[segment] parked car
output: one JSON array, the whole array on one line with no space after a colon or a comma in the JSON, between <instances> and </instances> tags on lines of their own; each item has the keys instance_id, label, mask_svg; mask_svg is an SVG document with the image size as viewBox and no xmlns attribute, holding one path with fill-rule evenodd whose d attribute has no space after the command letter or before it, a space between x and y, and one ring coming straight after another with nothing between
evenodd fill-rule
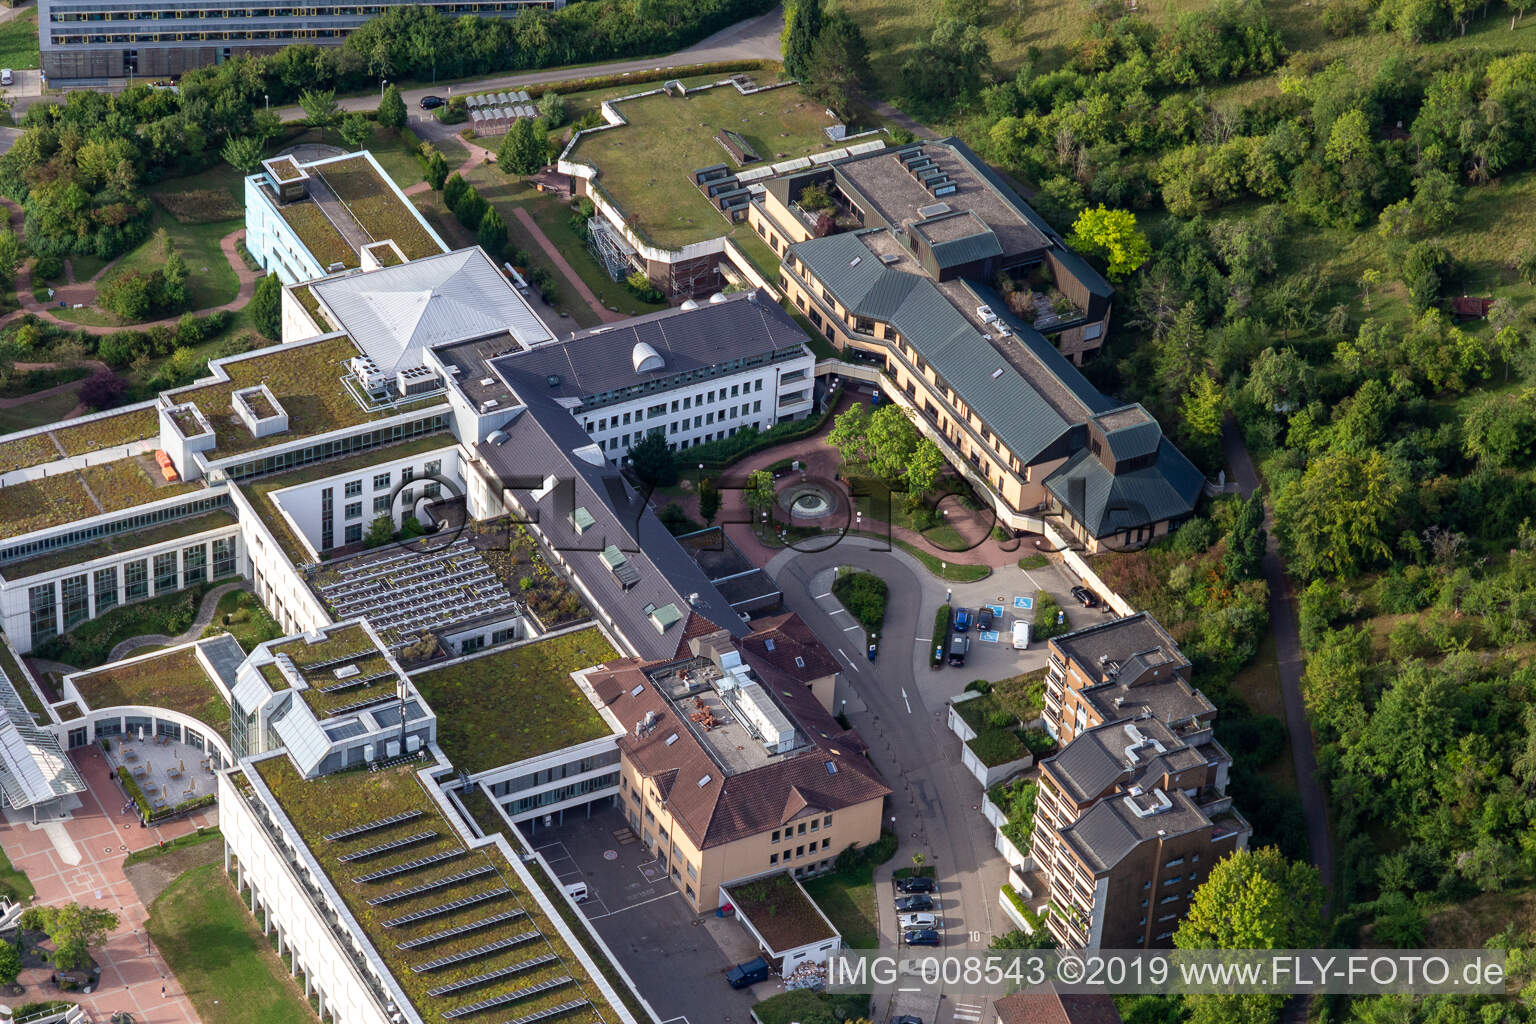
<instances>
[{"instance_id":1,"label":"parked car","mask_svg":"<svg viewBox=\"0 0 1536 1024\"><path fill-rule=\"evenodd\" d=\"M964 667L970 644L969 636L955 635L951 640L948 658L949 666L954 667Z\"/></svg>"},{"instance_id":2,"label":"parked car","mask_svg":"<svg viewBox=\"0 0 1536 1024\"><path fill-rule=\"evenodd\" d=\"M960 608L955 610L953 621L953 631L962 633L968 632L971 626L972 619L970 609Z\"/></svg>"},{"instance_id":3,"label":"parked car","mask_svg":"<svg viewBox=\"0 0 1536 1024\"><path fill-rule=\"evenodd\" d=\"M0 69L0 86L11 86L14 82L14 77L12 69L8 68Z\"/></svg>"},{"instance_id":4,"label":"parked car","mask_svg":"<svg viewBox=\"0 0 1536 1024\"><path fill-rule=\"evenodd\" d=\"M1074 598L1086 608L1096 607L1099 602L1097 597L1092 591L1085 587L1079 585L1072 588L1071 593Z\"/></svg>"},{"instance_id":5,"label":"parked car","mask_svg":"<svg viewBox=\"0 0 1536 1024\"><path fill-rule=\"evenodd\" d=\"M1031 623L1023 621L1018 621L1013 624L1012 637L1012 644L1015 650L1023 650L1028 649L1031 636Z\"/></svg>"},{"instance_id":6,"label":"parked car","mask_svg":"<svg viewBox=\"0 0 1536 1024\"><path fill-rule=\"evenodd\" d=\"M425 110L430 110L445 106L447 101L442 97L435 95L425 95L420 101L420 107Z\"/></svg>"},{"instance_id":7,"label":"parked car","mask_svg":"<svg viewBox=\"0 0 1536 1024\"><path fill-rule=\"evenodd\" d=\"M891 1018L888 1024L924 1024L922 1018L912 1015L898 1015Z\"/></svg>"},{"instance_id":8,"label":"parked car","mask_svg":"<svg viewBox=\"0 0 1536 1024\"><path fill-rule=\"evenodd\" d=\"M897 891L905 894L920 893L932 893L936 887L934 879L928 876L912 875L896 879L894 884Z\"/></svg>"},{"instance_id":9,"label":"parked car","mask_svg":"<svg viewBox=\"0 0 1536 1024\"><path fill-rule=\"evenodd\" d=\"M898 922L902 930L927 929L936 928L938 923L937 915L931 913L910 913L899 916Z\"/></svg>"},{"instance_id":10,"label":"parked car","mask_svg":"<svg viewBox=\"0 0 1536 1024\"><path fill-rule=\"evenodd\" d=\"M895 900L895 908L898 913L923 912L934 910L934 900L927 894L916 894L899 897Z\"/></svg>"},{"instance_id":11,"label":"parked car","mask_svg":"<svg viewBox=\"0 0 1536 1024\"><path fill-rule=\"evenodd\" d=\"M752 960L737 965L726 972L726 980L733 989L742 989L767 979L769 975L769 965L761 956Z\"/></svg>"},{"instance_id":12,"label":"parked car","mask_svg":"<svg viewBox=\"0 0 1536 1024\"><path fill-rule=\"evenodd\" d=\"M983 606L976 611L976 629L979 631L991 631L993 628L993 615L991 610L988 606Z\"/></svg>"},{"instance_id":13,"label":"parked car","mask_svg":"<svg viewBox=\"0 0 1536 1024\"><path fill-rule=\"evenodd\" d=\"M940 940L939 933L933 929L913 929L905 932L903 936L904 943L909 946L940 946Z\"/></svg>"}]
</instances>

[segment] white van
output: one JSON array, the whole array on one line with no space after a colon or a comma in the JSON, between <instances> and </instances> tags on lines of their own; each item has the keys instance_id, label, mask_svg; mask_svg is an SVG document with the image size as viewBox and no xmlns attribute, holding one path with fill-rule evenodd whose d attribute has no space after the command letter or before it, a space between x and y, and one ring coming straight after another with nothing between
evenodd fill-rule
<instances>
[{"instance_id":1,"label":"white van","mask_svg":"<svg viewBox=\"0 0 1536 1024\"><path fill-rule=\"evenodd\" d=\"M1025 621L1015 621L1012 630L1012 645L1015 650L1028 650L1030 638L1030 623Z\"/></svg>"},{"instance_id":2,"label":"white van","mask_svg":"<svg viewBox=\"0 0 1536 1024\"><path fill-rule=\"evenodd\" d=\"M14 76L11 68L0 69L0 86L11 86L14 82Z\"/></svg>"},{"instance_id":3,"label":"white van","mask_svg":"<svg viewBox=\"0 0 1536 1024\"><path fill-rule=\"evenodd\" d=\"M576 903L584 902L588 897L588 889L586 883L578 881L573 883L565 884L564 890L568 898Z\"/></svg>"}]
</instances>

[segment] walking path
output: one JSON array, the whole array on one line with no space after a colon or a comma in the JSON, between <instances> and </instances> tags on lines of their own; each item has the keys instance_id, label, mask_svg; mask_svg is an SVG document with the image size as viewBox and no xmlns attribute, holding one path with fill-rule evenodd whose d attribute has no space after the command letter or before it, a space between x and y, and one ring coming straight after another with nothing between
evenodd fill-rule
<instances>
[{"instance_id":1,"label":"walking path","mask_svg":"<svg viewBox=\"0 0 1536 1024\"><path fill-rule=\"evenodd\" d=\"M524 207L516 207L514 214L520 224L531 236L553 265L565 278L581 299L590 307L603 323L613 323L628 319L625 315L613 311L604 306L542 230Z\"/></svg>"},{"instance_id":2,"label":"walking path","mask_svg":"<svg viewBox=\"0 0 1536 1024\"><path fill-rule=\"evenodd\" d=\"M219 601L226 593L245 587L244 582L232 582L217 586L206 593L200 603L197 615L192 625L184 632L176 636L149 634L127 639L114 646L109 655L108 661L116 661L127 656L137 649L148 646L172 646L200 638L204 630L212 623Z\"/></svg>"},{"instance_id":3,"label":"walking path","mask_svg":"<svg viewBox=\"0 0 1536 1024\"><path fill-rule=\"evenodd\" d=\"M1327 805L1318 776L1314 740L1301 691L1302 657L1294 590L1278 548L1272 510L1266 502L1264 526L1268 536L1262 566L1268 586L1271 627L1276 640L1277 656L1286 723L1312 860L1319 872L1326 897L1331 903L1333 860ZM1225 460L1244 498L1250 496L1261 484L1235 422L1229 416L1223 426L1222 442Z\"/></svg>"},{"instance_id":4,"label":"walking path","mask_svg":"<svg viewBox=\"0 0 1536 1024\"><path fill-rule=\"evenodd\" d=\"M116 913L119 924L102 946L91 951L102 970L98 989L89 995L69 994L103 1021L113 1012L127 1010L145 1024L197 1024L199 1019L180 984L144 930L149 914L124 874L123 861L131 851L151 847L216 822L216 810L211 808L160 826L143 827L134 813L110 810L123 800L100 749L94 745L71 752L71 758L89 786L79 805L62 818L34 826L28 814L7 813L0 825L0 844L14 866L25 873L36 889L39 906L76 902ZM59 997L59 990L49 982L49 970L37 968L23 972L20 982L26 986L23 1002Z\"/></svg>"}]
</instances>

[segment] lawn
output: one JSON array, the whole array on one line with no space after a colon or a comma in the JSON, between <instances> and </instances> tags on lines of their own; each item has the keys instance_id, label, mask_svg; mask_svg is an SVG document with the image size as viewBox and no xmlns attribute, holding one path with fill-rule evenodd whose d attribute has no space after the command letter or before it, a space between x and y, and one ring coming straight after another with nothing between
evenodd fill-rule
<instances>
[{"instance_id":1,"label":"lawn","mask_svg":"<svg viewBox=\"0 0 1536 1024\"><path fill-rule=\"evenodd\" d=\"M202 596L211 585L201 584L180 591L122 606L81 624L69 633L49 640L36 650L37 656L83 669L93 668L106 662L112 648L122 640L149 635L177 635L191 626Z\"/></svg>"},{"instance_id":2,"label":"lawn","mask_svg":"<svg viewBox=\"0 0 1536 1024\"><path fill-rule=\"evenodd\" d=\"M876 949L879 941L878 913L872 865L860 858L853 866L803 880L806 891L841 934L846 947L854 949Z\"/></svg>"},{"instance_id":3,"label":"lawn","mask_svg":"<svg viewBox=\"0 0 1536 1024\"><path fill-rule=\"evenodd\" d=\"M228 630L247 653L263 642L281 637L284 632L251 591L239 589L224 594L218 602L213 623L208 627L207 635L215 635Z\"/></svg>"},{"instance_id":4,"label":"lawn","mask_svg":"<svg viewBox=\"0 0 1536 1024\"><path fill-rule=\"evenodd\" d=\"M235 301L240 280L221 250L220 242L223 237L243 226L243 219L218 220L204 223L183 223L163 209L156 209L151 222L151 234L144 242L122 257L109 275L129 270L150 273L164 266L166 254L159 232L165 231L166 237L181 255L189 271L187 281L189 310L207 309Z\"/></svg>"},{"instance_id":5,"label":"lawn","mask_svg":"<svg viewBox=\"0 0 1536 1024\"><path fill-rule=\"evenodd\" d=\"M27 875L13 866L4 852L0 849L0 892L6 893L19 902L28 903L35 895L35 889Z\"/></svg>"},{"instance_id":6,"label":"lawn","mask_svg":"<svg viewBox=\"0 0 1536 1024\"><path fill-rule=\"evenodd\" d=\"M15 69L34 69L40 66L39 30L36 10L24 12L7 23L0 24L0 67Z\"/></svg>"},{"instance_id":7,"label":"lawn","mask_svg":"<svg viewBox=\"0 0 1536 1024\"><path fill-rule=\"evenodd\" d=\"M183 648L174 652L115 667L75 679L74 683L89 708L94 709L131 705L161 707L187 714L225 736L229 723L229 706L190 648Z\"/></svg>"},{"instance_id":8,"label":"lawn","mask_svg":"<svg viewBox=\"0 0 1536 1024\"><path fill-rule=\"evenodd\" d=\"M218 864L206 864L183 874L154 901L146 928L196 1008L198 1018L206 1024L314 1024L315 1017L293 979L282 976L284 968Z\"/></svg>"},{"instance_id":9,"label":"lawn","mask_svg":"<svg viewBox=\"0 0 1536 1024\"><path fill-rule=\"evenodd\" d=\"M342 202L369 237L376 241L392 239L407 259L416 259L441 252L438 244L422 226L409 203L403 203L367 160L361 156L320 165L314 169Z\"/></svg>"},{"instance_id":10,"label":"lawn","mask_svg":"<svg viewBox=\"0 0 1536 1024\"><path fill-rule=\"evenodd\" d=\"M64 389L8 408L0 408L0 433L8 433L43 426L66 418L78 403L78 387Z\"/></svg>"},{"instance_id":11,"label":"lawn","mask_svg":"<svg viewBox=\"0 0 1536 1024\"><path fill-rule=\"evenodd\" d=\"M796 85L748 96L742 96L732 87L721 87L679 98L662 94L625 102L618 108L629 124L584 136L569 158L598 168L598 184L613 197L637 233L660 247L675 248L724 234L727 227L721 215L692 183L688 172L732 159L714 137L718 130L731 130L742 136L767 163L833 148L822 129L831 124L824 106L806 97Z\"/></svg>"},{"instance_id":12,"label":"lawn","mask_svg":"<svg viewBox=\"0 0 1536 1024\"><path fill-rule=\"evenodd\" d=\"M596 628L587 628L416 675L412 680L439 717L439 742L457 769L474 773L517 762L551 750L608 735L609 727L569 676L572 671L610 661L618 655Z\"/></svg>"}]
</instances>

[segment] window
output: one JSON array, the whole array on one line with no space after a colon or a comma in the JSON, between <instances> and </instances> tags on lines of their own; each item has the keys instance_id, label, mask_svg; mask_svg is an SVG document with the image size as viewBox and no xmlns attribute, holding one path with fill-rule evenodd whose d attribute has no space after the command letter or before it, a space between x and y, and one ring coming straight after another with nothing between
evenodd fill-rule
<instances>
[{"instance_id":1,"label":"window","mask_svg":"<svg viewBox=\"0 0 1536 1024\"><path fill-rule=\"evenodd\" d=\"M424 475L431 476L435 476L440 474L442 469L442 461L439 459L426 462L424 466Z\"/></svg>"},{"instance_id":2,"label":"window","mask_svg":"<svg viewBox=\"0 0 1536 1024\"><path fill-rule=\"evenodd\" d=\"M754 401L752 409L753 413L760 413L762 404L760 400Z\"/></svg>"},{"instance_id":3,"label":"window","mask_svg":"<svg viewBox=\"0 0 1536 1024\"><path fill-rule=\"evenodd\" d=\"M774 830L771 834L771 843L778 843L780 840L780 830Z\"/></svg>"},{"instance_id":4,"label":"window","mask_svg":"<svg viewBox=\"0 0 1536 1024\"><path fill-rule=\"evenodd\" d=\"M779 857L779 853L770 853L769 864L774 865L778 863Z\"/></svg>"},{"instance_id":5,"label":"window","mask_svg":"<svg viewBox=\"0 0 1536 1024\"><path fill-rule=\"evenodd\" d=\"M823 838L821 842L821 849L825 850L829 848L830 844L830 838Z\"/></svg>"},{"instance_id":6,"label":"window","mask_svg":"<svg viewBox=\"0 0 1536 1024\"><path fill-rule=\"evenodd\" d=\"M361 518L363 506L361 502L353 502L345 504L344 513L346 519L356 519Z\"/></svg>"},{"instance_id":7,"label":"window","mask_svg":"<svg viewBox=\"0 0 1536 1024\"><path fill-rule=\"evenodd\" d=\"M379 496L374 498L373 503L373 511L376 515L390 512L391 508L391 502L389 496Z\"/></svg>"},{"instance_id":8,"label":"window","mask_svg":"<svg viewBox=\"0 0 1536 1024\"><path fill-rule=\"evenodd\" d=\"M828 815L823 818L823 828L830 828L832 824L832 815Z\"/></svg>"},{"instance_id":9,"label":"window","mask_svg":"<svg viewBox=\"0 0 1536 1024\"><path fill-rule=\"evenodd\" d=\"M57 633L56 612L56 588L51 582L45 585L29 587L29 605L31 636L34 647L53 637Z\"/></svg>"},{"instance_id":10,"label":"window","mask_svg":"<svg viewBox=\"0 0 1536 1024\"><path fill-rule=\"evenodd\" d=\"M795 857L800 859L804 854L805 849L804 845L796 846Z\"/></svg>"},{"instance_id":11,"label":"window","mask_svg":"<svg viewBox=\"0 0 1536 1024\"><path fill-rule=\"evenodd\" d=\"M414 477L414 468L409 466L401 468L401 480L402 484L410 482Z\"/></svg>"},{"instance_id":12,"label":"window","mask_svg":"<svg viewBox=\"0 0 1536 1024\"><path fill-rule=\"evenodd\" d=\"M332 488L324 488L321 495L322 499L321 526L322 533L321 540L321 550L328 550L334 546L333 523L333 515L334 509Z\"/></svg>"},{"instance_id":13,"label":"window","mask_svg":"<svg viewBox=\"0 0 1536 1024\"><path fill-rule=\"evenodd\" d=\"M178 575L177 555L175 551L157 555L154 559L155 591L156 595L173 592L177 589Z\"/></svg>"},{"instance_id":14,"label":"window","mask_svg":"<svg viewBox=\"0 0 1536 1024\"><path fill-rule=\"evenodd\" d=\"M739 397L740 393L740 385L732 385L730 394L732 398Z\"/></svg>"},{"instance_id":15,"label":"window","mask_svg":"<svg viewBox=\"0 0 1536 1024\"><path fill-rule=\"evenodd\" d=\"M359 496L362 492L362 480L356 480L345 483L344 497L354 497Z\"/></svg>"},{"instance_id":16,"label":"window","mask_svg":"<svg viewBox=\"0 0 1536 1024\"><path fill-rule=\"evenodd\" d=\"M65 578L62 583L64 622L63 628L67 631L90 617L88 579L85 574Z\"/></svg>"},{"instance_id":17,"label":"window","mask_svg":"<svg viewBox=\"0 0 1536 1024\"><path fill-rule=\"evenodd\" d=\"M763 380L760 378L755 381L755 385L753 390L760 392L763 390Z\"/></svg>"},{"instance_id":18,"label":"window","mask_svg":"<svg viewBox=\"0 0 1536 1024\"><path fill-rule=\"evenodd\" d=\"M236 574L235 538L215 539L212 543L213 557L213 579L220 579Z\"/></svg>"},{"instance_id":19,"label":"window","mask_svg":"<svg viewBox=\"0 0 1536 1024\"><path fill-rule=\"evenodd\" d=\"M116 567L96 570L94 574L94 587L96 606L96 612L98 616L116 606L117 601L118 572Z\"/></svg>"},{"instance_id":20,"label":"window","mask_svg":"<svg viewBox=\"0 0 1536 1024\"><path fill-rule=\"evenodd\" d=\"M414 488L404 488L401 493L401 498L402 506L408 508L414 504Z\"/></svg>"},{"instance_id":21,"label":"window","mask_svg":"<svg viewBox=\"0 0 1536 1024\"><path fill-rule=\"evenodd\" d=\"M391 473L385 472L386 473L376 474L373 479L373 488L375 491L382 490L388 490L391 485Z\"/></svg>"},{"instance_id":22,"label":"window","mask_svg":"<svg viewBox=\"0 0 1536 1024\"><path fill-rule=\"evenodd\" d=\"M484 634L465 638L460 643L460 654L468 654L483 649L486 643Z\"/></svg>"},{"instance_id":23,"label":"window","mask_svg":"<svg viewBox=\"0 0 1536 1024\"><path fill-rule=\"evenodd\" d=\"M184 586L190 586L205 581L207 568L207 549L205 545L200 544L185 548L183 554Z\"/></svg>"},{"instance_id":24,"label":"window","mask_svg":"<svg viewBox=\"0 0 1536 1024\"><path fill-rule=\"evenodd\" d=\"M805 835L807 831L807 822L802 822L798 825L797 834L800 835Z\"/></svg>"},{"instance_id":25,"label":"window","mask_svg":"<svg viewBox=\"0 0 1536 1024\"><path fill-rule=\"evenodd\" d=\"M147 560L140 559L126 563L124 567L125 593L124 600L129 602L145 598L149 595L148 566Z\"/></svg>"},{"instance_id":26,"label":"window","mask_svg":"<svg viewBox=\"0 0 1536 1024\"><path fill-rule=\"evenodd\" d=\"M351 544L360 543L362 539L362 524L351 524L346 526L344 535L346 544Z\"/></svg>"},{"instance_id":27,"label":"window","mask_svg":"<svg viewBox=\"0 0 1536 1024\"><path fill-rule=\"evenodd\" d=\"M493 645L506 643L516 639L516 630L513 626L493 631L491 635L491 642Z\"/></svg>"}]
</instances>

